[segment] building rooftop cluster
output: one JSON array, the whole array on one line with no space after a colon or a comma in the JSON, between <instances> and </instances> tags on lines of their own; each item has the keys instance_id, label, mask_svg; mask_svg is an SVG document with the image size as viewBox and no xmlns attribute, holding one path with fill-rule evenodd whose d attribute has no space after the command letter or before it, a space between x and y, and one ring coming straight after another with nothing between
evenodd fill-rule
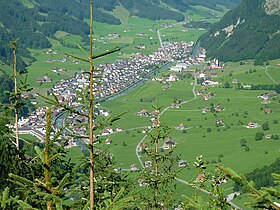
<instances>
[{"instance_id":1,"label":"building rooftop cluster","mask_svg":"<svg viewBox=\"0 0 280 210\"><path fill-rule=\"evenodd\" d=\"M109 64L101 64L96 68L101 70L100 75L102 79L98 79L100 83L98 84L94 84L94 90L96 90L96 99L102 99L117 93L127 88L135 83L144 79L151 74L153 74L153 70L166 63L178 60L187 59L189 56L193 46L193 43L179 42L164 42L164 46L154 53L147 55L140 53L133 54L130 59L124 60L117 60L116 62ZM73 107L79 107L83 102L82 93L89 88L89 77L82 69L80 74L76 74L68 79L61 79L58 83L54 85L50 92L57 97L59 103L65 105ZM46 107L40 107L26 119L22 120L25 122L22 129L41 131L42 140L44 139L45 115ZM83 121L78 116L70 115L70 126L74 132L84 135L87 130L83 127L75 126L77 121ZM99 109L101 115L107 116L109 113L105 110ZM53 108L53 113L57 116L61 110L57 108Z\"/></svg>"},{"instance_id":2,"label":"building rooftop cluster","mask_svg":"<svg viewBox=\"0 0 280 210\"><path fill-rule=\"evenodd\" d=\"M183 59L188 57L194 43L178 42L164 42L164 47L159 49L155 52L151 54L147 55L140 53L132 54L131 59L123 60L117 60L116 62L109 64L102 64L97 67L97 69L103 70L102 79L101 84L95 84L94 90L98 90L95 96L98 99L104 98L111 95L116 93L126 88L140 80L144 79L149 74L153 73L153 69L157 68L158 66L171 61ZM69 102L73 103L73 99L67 100L70 97L78 97L76 92L82 92L89 84L88 75L84 74L76 74L75 76L68 79L67 80L63 79L53 87L51 91L58 96L63 96L64 100L69 103Z\"/></svg>"}]
</instances>

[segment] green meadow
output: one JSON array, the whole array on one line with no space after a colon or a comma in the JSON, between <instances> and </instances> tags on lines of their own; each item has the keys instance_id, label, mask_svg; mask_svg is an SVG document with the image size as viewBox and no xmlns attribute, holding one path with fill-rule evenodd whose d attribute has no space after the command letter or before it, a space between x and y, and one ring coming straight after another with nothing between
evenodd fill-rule
<instances>
[{"instance_id":1,"label":"green meadow","mask_svg":"<svg viewBox=\"0 0 280 210\"><path fill-rule=\"evenodd\" d=\"M171 21L151 21L151 20L134 17L130 17L124 12L121 25L109 25L107 24L94 22L94 37L94 54L98 54L112 48L118 46L122 49L112 55L101 58L95 60L95 65L103 63L111 63L118 59L128 59L133 54L140 52L146 54L154 52L158 49L159 43L156 30L159 29L164 28L163 23L175 23ZM28 68L28 81L34 89L33 93L38 92L44 95L55 83L64 78L68 78L79 72L79 69L88 69L88 64L84 62L75 65L71 62L76 59L68 57L66 62L60 62L59 59L65 58L65 52L79 57L87 58L88 56L83 50L79 49L77 43L88 52L88 48L82 40L82 37L77 35L69 34L63 31L58 31L54 35L55 39L49 39L52 44L51 50L56 53L45 54L45 52L50 49L37 50L31 49L29 50L36 59ZM203 31L194 30L184 31L181 24L165 29L162 38L167 40L184 41L196 41ZM37 78L43 77L44 76L52 77L52 82L41 83L36 81ZM54 68L66 68L66 72L60 72L56 73L51 70ZM135 46L145 46L145 49L136 49ZM120 10L124 8L117 6L116 10ZM113 33L118 35L116 37L112 37ZM43 102L39 99L40 106ZM118 11L114 11L115 14L119 14ZM51 60L53 62L47 62L47 60Z\"/></svg>"},{"instance_id":2,"label":"green meadow","mask_svg":"<svg viewBox=\"0 0 280 210\"><path fill-rule=\"evenodd\" d=\"M151 125L148 117L140 117L135 114L143 109L153 110L152 105L158 104L163 107L162 110L171 105L176 98L180 98L186 100L191 100L183 105L182 109L168 109L161 115L161 121L174 128L183 122L188 128L187 133L173 129L172 138L179 142L177 150L180 155L185 159L191 162L199 154L203 154L208 161L216 162L219 154L223 154L222 163L231 167L239 172L244 173L272 162L279 156L279 142L265 138L261 141L255 141L255 134L262 128L250 129L245 127L248 122L255 122L261 125L268 121L270 129L264 132L266 134L279 134L279 124L273 124L273 120L279 120L280 113L279 98L272 100L269 105L261 105L261 99L256 97L264 91L226 89L221 87L211 87L206 90L211 92L215 95L207 101L203 100L201 96L193 100L192 89L190 78L182 81L176 82L167 90L162 90L160 83L150 81L132 92L115 100L104 103L102 105L112 111L112 115L126 111L128 111L114 126L132 130L128 133L122 133L120 139L125 139L130 144L126 146L128 152L129 145L134 146L131 148L134 152L136 146L141 138L141 134L138 133L139 128ZM216 113L210 112L203 114L200 109L213 105L221 105L226 110ZM251 151L246 152L240 144L240 139L245 139ZM216 127L216 118L221 118L226 126ZM118 161L118 154L122 154L112 145L112 150ZM129 159L129 163L127 160L119 164L131 165L136 159ZM265 114L263 109L267 106L272 110L272 114ZM148 98L155 98L154 102L141 102L141 99L146 99ZM111 138L118 139L116 133ZM207 132L207 128L211 128L212 132ZM138 138L130 137L140 135ZM257 157L259 161L254 161Z\"/></svg>"},{"instance_id":3,"label":"green meadow","mask_svg":"<svg viewBox=\"0 0 280 210\"><path fill-rule=\"evenodd\" d=\"M134 163L139 164L135 153L137 145L145 135L141 133L145 127L151 125L148 117L140 117L135 114L143 109L153 111L152 105L160 105L165 112L161 116L160 121L174 129L170 135L178 144L175 150L176 154L180 155L180 158L185 160L191 165L195 161L195 157L201 154L208 163L208 168L212 169L219 164L229 167L238 172L244 174L252 171L256 168L260 168L273 162L280 156L279 151L279 140L275 140L263 138L262 140L256 141L255 136L258 131L267 134L280 135L280 128L279 124L274 124L275 119L280 122L280 109L279 96L270 100L270 104L266 105L261 104L261 99L256 96L268 91L256 90L237 90L235 87L231 88L223 88L223 82L232 80L228 73L234 71L234 77L240 79L242 83L255 84L273 84L262 68L253 66L249 63L244 65L234 64L222 70L217 70L218 76L216 79L222 83L219 87L207 87L206 92L211 92L215 95L207 101L203 100L201 94L195 99L192 92L192 80L187 78L173 83L168 90L162 90L162 86L159 82L149 81L128 94L112 101L105 102L102 105L112 111L112 115L127 111L113 127L120 127L127 130L107 137L113 139L113 144L108 146L109 150L113 153L118 166L124 168L128 168ZM195 179L198 172L191 167L180 172L179 177L185 180ZM226 110L213 113L212 112L202 113L201 109L205 107L217 106L220 105ZM178 98L188 101L179 109L167 108ZM246 128L247 123L254 122L259 124L260 128L250 129ZM174 128L183 122L187 127L187 131L179 131ZM179 184L180 193L183 194L189 193L185 185ZM225 126L216 127L216 118L221 118ZM263 131L261 125L267 121L269 125L269 130ZM253 67L257 69L257 72L247 74L246 71ZM240 140L245 139L248 149L241 145ZM265 114L264 109L269 107L273 113ZM153 99L153 102L141 102L147 99ZM147 137L144 142L148 142L150 137ZM258 80L261 73L262 80ZM224 187L230 188L230 184ZM196 89L201 88L198 85Z\"/></svg>"},{"instance_id":4,"label":"green meadow","mask_svg":"<svg viewBox=\"0 0 280 210\"><path fill-rule=\"evenodd\" d=\"M194 80L187 78L172 83L167 91L161 88L166 85L155 81L149 80L131 92L113 100L102 103L102 107L110 110L112 116L125 112L121 119L113 124L113 128L123 127L124 131L100 138L103 143L107 137L113 140L111 145L102 144L114 155L117 167L128 169L134 163L140 166L136 153L136 147L145 136L144 130L151 125L150 118L137 116L137 112L146 109L152 112L154 106L161 106L162 113L160 121L173 129L170 135L177 143L175 153L188 162L191 166L197 156L201 154L208 163L208 168L213 169L218 163L227 166L240 173L247 173L256 168L260 168L271 163L280 156L279 141L264 138L259 141L254 140L256 132L262 131L262 127L251 129L244 127L250 122L255 122L261 125L267 121L270 129L262 132L266 134L280 135L280 124L274 124L275 119L280 122L280 97L273 98L268 105L263 105L257 96L266 91L256 90L236 90L236 84L232 84L233 78L243 85L260 84L275 84L265 72L265 68L254 66L251 60L242 65L238 63L226 63L224 68L220 70L215 70L218 76L215 80L222 84L216 87L207 87L206 92L211 92L214 96L205 102L200 94L195 98L192 91ZM159 48L159 43L156 30L161 29L162 40L177 41L196 41L204 31L191 29L185 30L180 24L169 28L164 28L163 23L174 23L170 21L152 21L135 17L130 17L123 7L118 7L110 13L120 18L122 23L119 27L100 23L94 23L94 53L99 53L117 46L123 47L120 51L110 56L95 60L95 65L113 62L117 59L127 59L134 53L141 52L147 54L155 51ZM66 62L58 61L65 57L65 52L85 58L89 56L73 45L78 43L87 50L80 36L69 34L59 30L55 35L55 39L50 39L52 46L51 50L58 53L45 54L48 49L40 50L29 50L37 60L28 67L28 82L34 88L32 92L45 95L55 83L62 79L71 77L76 73L80 73L80 69L87 69L89 64L81 62L77 64L72 63L74 59L68 57ZM209 21L215 22L220 13L214 14L205 11L199 7L193 7L189 15L193 19L201 19L207 17ZM270 62L266 72L280 84L280 73L279 60ZM195 179L198 172L191 167L180 172L179 177L185 180ZM184 194L193 195L196 191L182 184L178 184L177 196ZM223 106L225 111L202 113L201 109L219 105ZM184 99L184 103L180 109L173 109L169 107L177 99ZM80 152L78 148L71 148L69 152L78 164ZM46 83L40 83L35 80L44 76L52 77L52 82ZM187 131L181 131L174 129L183 122L187 127ZM55 68L65 68L67 71L55 73L51 70ZM217 118L221 118L224 125L217 127L216 122ZM241 139L246 140L247 149L239 143ZM264 109L269 107L273 113L265 114ZM38 97L39 105L45 105L44 100ZM147 49L135 49L139 45L145 45ZM231 88L222 87L227 82L231 84ZM170 72L166 70L159 75L166 75ZM202 87L198 85L194 88L198 90ZM144 141L149 142L149 135ZM231 188L231 183L225 186ZM49 58L53 62L46 62ZM210 75L212 71L205 71ZM189 69L200 68L196 66ZM238 199L236 203L241 203Z\"/></svg>"}]
</instances>

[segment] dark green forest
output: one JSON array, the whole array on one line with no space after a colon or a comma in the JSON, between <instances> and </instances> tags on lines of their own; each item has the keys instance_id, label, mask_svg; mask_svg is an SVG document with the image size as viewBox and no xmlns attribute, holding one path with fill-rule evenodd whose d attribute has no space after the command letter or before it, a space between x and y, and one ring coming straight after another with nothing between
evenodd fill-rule
<instances>
[{"instance_id":1,"label":"dark green forest","mask_svg":"<svg viewBox=\"0 0 280 210\"><path fill-rule=\"evenodd\" d=\"M256 64L260 64L270 59L275 59L280 57L280 51L279 47L280 34L277 32L280 27L279 15L269 15L264 11L263 4L264 0L244 0L238 7L226 13L220 22L213 24L208 33L204 34L201 38L202 47L206 48L208 56L212 58L218 58L223 61L238 61L248 59L256 59ZM231 25L235 26L231 35L229 35L223 29ZM219 35L215 34L219 31Z\"/></svg>"},{"instance_id":2,"label":"dark green forest","mask_svg":"<svg viewBox=\"0 0 280 210\"><path fill-rule=\"evenodd\" d=\"M34 0L34 8L28 8L23 5L21 0L0 0L1 5L0 10L0 60L10 65L12 57L9 41L19 38L20 42L18 50L20 56L26 57L32 59L28 53L27 48L39 49L52 47L47 37L52 37L57 30L62 30L72 34L81 35L85 41L89 35L88 25L84 20L89 18L88 1L84 0L50 0L46 1L42 0ZM127 9L132 15L153 20L168 19L179 21L183 21L185 17L183 13L191 6L200 5L217 10L221 10L220 4L230 8L235 7L241 0L230 0L225 2L220 0L210 1L201 0L197 1L189 0L164 0L165 3L176 10L172 10L164 8L159 0L108 0L100 1L96 0L93 2L94 8L93 19L98 22L117 25L121 23L119 19L105 12L112 11L117 5L121 5ZM20 58L18 61L18 67L25 69L26 65Z\"/></svg>"},{"instance_id":3,"label":"dark green forest","mask_svg":"<svg viewBox=\"0 0 280 210\"><path fill-rule=\"evenodd\" d=\"M258 169L258 168L251 172L247 174L245 174L245 177L249 180L250 180L254 181L255 185L255 186L257 189L261 189L261 187L265 187L276 186L275 180L272 176L272 173L278 173L280 170L280 158L277 159L277 160L270 165L266 166L262 167L264 168ZM239 184L235 184L234 189L236 191L238 191L242 189L244 191L246 191L246 187L244 190Z\"/></svg>"}]
</instances>

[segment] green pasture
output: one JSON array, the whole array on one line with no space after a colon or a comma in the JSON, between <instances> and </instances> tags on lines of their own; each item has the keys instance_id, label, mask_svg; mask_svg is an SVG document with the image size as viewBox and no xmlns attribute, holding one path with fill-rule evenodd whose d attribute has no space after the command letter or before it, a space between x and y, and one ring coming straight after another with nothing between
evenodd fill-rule
<instances>
[{"instance_id":1,"label":"green pasture","mask_svg":"<svg viewBox=\"0 0 280 210\"><path fill-rule=\"evenodd\" d=\"M207 32L203 30L191 29L187 29L182 26L183 25L178 25L168 28L167 28L161 31L161 36L163 41L181 41L192 42L190 41L196 42L199 36L200 37L203 33ZM183 30L187 30L188 31L183 31Z\"/></svg>"},{"instance_id":2,"label":"green pasture","mask_svg":"<svg viewBox=\"0 0 280 210\"><path fill-rule=\"evenodd\" d=\"M146 54L154 52L158 49L159 43L156 30L164 27L163 23L176 23L173 21L153 21L146 19L135 17L129 17L127 14L123 14L122 25L109 25L107 24L94 22L94 54L98 54L114 47L120 46L121 50L109 56L103 57L95 60L93 64L97 65L103 63L111 63L118 59L128 59L133 54L139 52ZM39 50L30 50L32 54L37 60L28 67L28 81L34 89L33 93L38 92L46 94L46 90L51 88L54 84L63 78L68 78L79 72L79 68L88 69L88 64L84 62L80 62L80 64L74 64L71 62L75 59L69 58L63 63L57 60L65 57L65 53L69 53L79 57L87 58L89 56L75 46L78 42L88 52L88 46L83 46L84 43L81 42L82 37L81 36L69 34L63 31L58 31L54 34L57 40L49 39L52 44L52 50L58 52L58 54L44 54L49 49ZM196 41L203 31L195 30L191 30L184 32L181 24L168 28L167 28L162 31L164 36L163 39L179 41ZM37 78L43 77L44 76L48 76L52 78L52 82L42 84L36 81ZM120 35L120 37L113 39L106 39L106 35L116 33ZM66 72L62 72L56 73L51 71L53 68L67 68ZM146 49L135 49L139 45L144 45ZM118 6L115 10L122 10L123 8ZM60 43L60 39L66 45L64 46ZM50 59L54 62L45 62ZM116 15L118 11L113 11Z\"/></svg>"},{"instance_id":3,"label":"green pasture","mask_svg":"<svg viewBox=\"0 0 280 210\"><path fill-rule=\"evenodd\" d=\"M181 98L189 102L185 103L181 109L168 109L161 116L161 121L175 129L170 135L178 144L176 151L184 159L191 163L194 161L196 156L202 154L207 161L213 166L219 163L218 157L221 153L223 156L220 163L230 167L240 173L246 173L251 171L256 168L272 163L279 155L279 141L268 139L264 139L260 141L255 141L255 134L263 128L250 129L246 128L247 123L251 121L256 122L260 125L268 121L270 129L264 132L264 134L275 134L280 135L279 130L279 124L273 124L274 119L280 121L280 114L279 97L271 100L271 103L267 105L261 105L261 99L256 97L265 91L242 90L228 89L217 87L209 87L206 91L214 93L214 96L207 101L203 100L201 95L193 100L191 80L185 78L185 80L173 83L169 89L165 91L161 90L161 84L156 82L149 81L132 92L113 101L103 103L103 106L109 109L114 113L118 113L128 110L128 113L121 117L120 121L116 123L116 127L120 126L125 129L131 129L150 125L149 118L136 116L136 112L146 109L152 112L152 105L157 103L161 105L163 110L171 104L175 98ZM226 109L220 112L214 113L210 112L203 114L201 108L220 105ZM190 168L186 173L180 175L180 177L188 180L194 177L197 172ZM133 140L131 144L128 144L125 148L133 151L131 154L135 153L137 142ZM187 127L187 132L179 131L174 128L183 122ZM217 127L215 122L218 117L222 118L225 126ZM245 147L240 144L240 139L245 139L250 150L245 152ZM117 147L112 149L117 161L119 153L123 155L123 150L118 151ZM251 74L251 81L256 81L258 76L258 71ZM141 99L156 98L155 102L140 102ZM120 139L127 139L133 139L129 136L134 134L122 134ZM269 114L265 114L263 108L270 107L273 113ZM207 132L207 128L211 128L211 132ZM142 139L140 134L138 141ZM134 136L138 135L136 130ZM239 70L241 75L243 70Z\"/></svg>"},{"instance_id":4,"label":"green pasture","mask_svg":"<svg viewBox=\"0 0 280 210\"><path fill-rule=\"evenodd\" d=\"M191 19L193 20L206 19L213 19L215 23L217 21L223 16L224 12L220 12L215 10L211 10L208 8L206 9L205 7L201 6L191 6L189 10L186 12L186 16Z\"/></svg>"},{"instance_id":5,"label":"green pasture","mask_svg":"<svg viewBox=\"0 0 280 210\"><path fill-rule=\"evenodd\" d=\"M140 133L146 126L151 125L148 117L140 117L135 115L136 112L145 109L152 111L152 105L157 104L161 105L163 110L171 104L175 98L179 98L189 101L180 109L167 109L161 116L160 121L174 129L170 135L178 144L175 150L176 154L180 155L180 159L184 159L190 164L190 168L186 168L177 176L184 180L191 180L195 179L198 173L192 166L196 156L202 154L204 158L208 163L207 168L212 171L215 166L221 164L243 174L272 163L279 155L279 140L266 139L264 138L260 141L255 141L255 136L256 132L262 131L262 128L250 129L246 128L247 123L251 121L256 122L260 125L268 121L269 125L269 130L262 132L266 134L280 135L279 128L279 124L273 124L274 119L280 121L280 110L279 97L272 99L270 104L266 105L261 104L261 99L256 97L264 91L226 89L221 87L208 87L206 91L214 93L214 96L207 101L203 100L201 95L193 100L192 87L190 78L185 80L173 83L168 91L163 91L160 83L149 81L128 94L109 102L103 103L103 106L109 109L114 113L119 113L128 109L128 111L114 126L128 129L128 132L123 132L109 136L114 142L108 147L114 155L118 166L125 168L129 167L133 163L139 164L135 154L136 146L145 134ZM178 182L178 198L183 194L193 195L194 193L202 194ZM220 105L226 109L220 112L214 113L210 112L203 114L201 108ZM183 122L188 128L186 131L179 131L174 128ZM225 126L217 127L215 123L218 117L222 118ZM246 151L244 146L241 146L240 139L245 139L249 151ZM244 74L245 68L240 70L237 64L234 67L240 75ZM273 113L269 114L264 114L263 108L270 107ZM143 99L149 98L157 98L152 102L139 102ZM251 73L251 81L256 81L257 73ZM234 199L239 206L245 199L239 200ZM232 183L227 183L224 188L230 188ZM144 142L148 143L150 138L148 136ZM221 73L224 77L228 74ZM206 131L211 127L211 132Z\"/></svg>"},{"instance_id":6,"label":"green pasture","mask_svg":"<svg viewBox=\"0 0 280 210\"><path fill-rule=\"evenodd\" d=\"M248 210L253 209L248 206L246 206L243 204L254 201L249 197L249 195L247 194L243 194L239 196L233 200L234 203L240 207L245 210Z\"/></svg>"},{"instance_id":7,"label":"green pasture","mask_svg":"<svg viewBox=\"0 0 280 210\"><path fill-rule=\"evenodd\" d=\"M267 71L270 76L279 84L280 84L280 66L271 66L271 65L267 67Z\"/></svg>"},{"instance_id":8,"label":"green pasture","mask_svg":"<svg viewBox=\"0 0 280 210\"><path fill-rule=\"evenodd\" d=\"M220 164L230 167L240 173L246 173L272 163L279 155L279 141L264 138L260 141L255 141L255 133L263 130L262 128L248 129L244 126L250 121L262 124L268 121L270 130L264 131L264 134L280 134L279 124L272 124L276 120L280 121L280 110L279 97L270 100L270 104L262 105L258 95L268 91L235 90L236 85L230 83L234 79L243 84L273 84L273 81L266 75L264 67L254 66L252 60L243 65L236 63L226 63L224 69L216 70L218 77L214 79L222 84L217 87L208 87L206 92L211 92L215 95L207 101L203 100L201 94L195 98L192 92L192 80L187 78L181 81L173 82L167 90L161 90L165 84L149 80L128 94L108 102L102 103L103 107L110 110L112 116L127 112L111 127L115 128L119 127L126 130L107 136L100 137L102 146L106 146L115 158L117 167L128 168L134 163L140 166L135 153L136 147L145 134L141 132L148 126L151 126L150 117L142 117L135 115L145 108L152 113L154 105L162 106L161 111L166 110L161 116L160 121L170 126L173 130L170 135L177 143L176 152L183 159L188 161L191 166L197 156L202 154L208 162L209 169L213 169L215 165ZM165 21L152 21L135 17L130 17L124 12L121 18L122 23L119 27L100 23L94 23L94 53L97 54L105 50L118 46L122 47L121 51L107 57L95 60L95 65L112 62L116 60L129 58L131 54L136 52L151 53L157 50L159 43L156 30L162 28ZM63 78L69 78L76 73L80 73L80 69L88 69L88 63L72 64L73 59L68 57L66 62L62 63L57 60L65 57L65 52L85 58L89 57L78 48L66 47L60 44L60 40L67 44L72 45L77 42L83 45L80 36L70 35L60 31L56 33L57 40L49 39L52 43L52 50L59 54L44 54L48 50L29 50L37 60L29 68L28 82L34 88L33 93L39 92L44 95L57 82ZM195 30L183 31L181 24L161 30L162 39L172 41L196 41L204 31ZM271 61L267 71L279 83L280 69L277 65L279 60ZM178 174L180 178L187 180L194 179L198 172L191 167ZM203 114L200 109L207 107L221 105L226 110L215 113L210 112ZM187 189L183 184L179 184L177 194L193 194L197 190ZM177 99L182 99L187 102L179 109L168 108ZM71 148L68 153L79 163L80 152L78 148ZM52 77L52 82L40 84L35 79L45 76ZM193 8L200 11L200 14L192 15L193 19L207 17L202 8ZM179 131L174 128L182 122L189 128L185 131ZM114 33L119 33L119 37L115 39L100 39ZM53 73L51 68L67 68L66 72ZM224 126L216 127L216 118L222 118ZM249 151L245 151L245 147L240 144L241 138L246 140ZM226 89L222 86L227 81L234 87ZM105 138L112 138L112 144L104 145ZM272 114L264 114L265 107L271 108ZM145 45L146 49L138 50L134 48L138 45ZM38 98L39 104L43 105L45 100ZM210 13L208 18L216 19ZM170 73L166 70L159 75ZM48 58L54 62L47 63ZM123 10L122 6L115 10ZM113 10L115 14L120 13ZM205 73L210 74L212 70ZM201 87L197 85L196 90ZM83 47L88 50L87 46ZM145 141L149 141L148 137Z\"/></svg>"},{"instance_id":9,"label":"green pasture","mask_svg":"<svg viewBox=\"0 0 280 210\"><path fill-rule=\"evenodd\" d=\"M69 33L64 31L57 31L54 35L57 39L61 39L61 38L69 35Z\"/></svg>"},{"instance_id":10,"label":"green pasture","mask_svg":"<svg viewBox=\"0 0 280 210\"><path fill-rule=\"evenodd\" d=\"M6 74L7 74L12 76L13 74L13 70L12 66L7 65L0 61L0 76L5 73Z\"/></svg>"},{"instance_id":11,"label":"green pasture","mask_svg":"<svg viewBox=\"0 0 280 210\"><path fill-rule=\"evenodd\" d=\"M232 84L232 79L237 79L238 83L241 83L242 85L263 84L269 85L270 84L275 84L269 77L265 72L265 67L257 66L253 65L253 61L247 61L245 65L240 65L240 63L226 63L224 68L221 70L206 70L206 74L210 75L211 72L215 72L219 74L219 77L213 80L219 81L222 85L226 82L228 82L234 87L238 86L236 84ZM280 76L280 71L277 71L280 67L270 65L270 66L266 67L268 68L267 72L277 81Z\"/></svg>"},{"instance_id":12,"label":"green pasture","mask_svg":"<svg viewBox=\"0 0 280 210\"><path fill-rule=\"evenodd\" d=\"M37 5L35 4L39 4L37 3L33 0L21 0L22 3L25 7L29 8L33 8Z\"/></svg>"}]
</instances>

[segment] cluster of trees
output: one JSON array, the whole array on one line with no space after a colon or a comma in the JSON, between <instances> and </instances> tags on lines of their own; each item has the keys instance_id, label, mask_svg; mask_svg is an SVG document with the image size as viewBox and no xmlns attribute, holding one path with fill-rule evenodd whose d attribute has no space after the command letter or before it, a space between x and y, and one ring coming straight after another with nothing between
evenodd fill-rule
<instances>
[{"instance_id":1,"label":"cluster of trees","mask_svg":"<svg viewBox=\"0 0 280 210\"><path fill-rule=\"evenodd\" d=\"M9 45L9 41L18 38L20 39L18 50L19 55L25 57L29 58L34 61L26 49L28 48L39 49L51 47L51 44L47 38L48 37L56 38L53 36L56 31L61 30L65 31L71 34L81 35L85 41L89 33L88 26L84 19L89 19L89 12L87 8L88 1L57 1L53 0L47 1L39 1L41 0L34 1L34 8L28 8L24 6L20 0L13 0L1 2L0 15L1 22L0 33L0 60L8 64L12 64L12 51ZM94 11L94 18L96 21L111 24L120 24L120 20L99 10L103 8L107 10L112 10L117 3L114 1L106 1L97 1ZM18 58L17 66L23 69L27 66L22 59ZM115 2L114 5L110 3Z\"/></svg>"},{"instance_id":2,"label":"cluster of trees","mask_svg":"<svg viewBox=\"0 0 280 210\"><path fill-rule=\"evenodd\" d=\"M268 90L272 91L273 90L277 93L279 94L280 92L280 85L276 84L278 85L272 84L252 84L250 90ZM231 86L229 82L227 80L224 85L225 88L231 88ZM237 89L243 89L243 87L241 83L238 83L237 85Z\"/></svg>"},{"instance_id":3,"label":"cluster of trees","mask_svg":"<svg viewBox=\"0 0 280 210\"><path fill-rule=\"evenodd\" d=\"M0 10L1 27L0 28L0 60L7 63L12 63L12 52L8 44L10 40L20 39L19 48L19 55L32 59L26 49L29 48L49 48L51 45L47 37L52 37L57 30L62 30L72 34L81 35L85 41L89 33L88 25L83 19L89 19L88 3L86 0L74 1L62 0L58 1L54 0L47 1L39 0L35 0L29 4L33 4L33 8L28 8L24 6L20 0L3 1ZM95 0L93 3L93 19L98 22L113 24L121 24L119 19L103 11L112 11L118 4L123 6L132 14L144 18L148 18L152 20L167 19L172 19L178 21L182 21L186 18L181 12L186 11L190 5L200 5L212 8L220 9L215 3L231 7L230 6L238 4L238 0L232 0L230 4L226 3L222 3L218 0L214 2L208 1L200 1L198 2L190 0L186 1L182 0L175 1L165 0L163 2L179 11L176 11L164 8L159 0L122 0L118 1L114 0L109 0L101 1ZM24 69L26 65L19 57L17 65Z\"/></svg>"},{"instance_id":4,"label":"cluster of trees","mask_svg":"<svg viewBox=\"0 0 280 210\"><path fill-rule=\"evenodd\" d=\"M8 74L3 73L0 77L0 112L2 112L4 111L4 107L5 105L9 105L11 103L9 94L7 93L9 92L13 92L14 90L14 83L10 76L6 75ZM19 116L22 117L27 117L31 112L35 110L35 108L34 106L29 99L25 99L20 96L19 98L20 102L22 105L22 107L19 113Z\"/></svg>"},{"instance_id":5,"label":"cluster of trees","mask_svg":"<svg viewBox=\"0 0 280 210\"><path fill-rule=\"evenodd\" d=\"M254 181L255 185L255 187L258 189L262 189L260 188L265 187L276 186L276 183L273 181L275 180L272 176L273 173L276 173L280 171L280 159L279 157L276 161L271 164L260 169L258 169L258 168L251 172L247 174L245 174L245 177L249 180L250 180ZM237 183L234 186L234 191L238 191L242 190L246 192L247 190L243 188Z\"/></svg>"},{"instance_id":6,"label":"cluster of trees","mask_svg":"<svg viewBox=\"0 0 280 210\"><path fill-rule=\"evenodd\" d=\"M275 21L280 17L276 15L268 15L264 10L262 0L256 0L253 5L251 1L244 1L236 8L226 13L220 22L213 24L209 32L203 35L201 41L202 47L207 48L207 56L218 58L223 61L238 61L246 59L256 59L256 64L261 64L269 59L279 58L280 56L278 43L280 38L280 34L276 33L280 25L279 21ZM223 29L231 25L236 25L239 19L239 25L235 28L233 33L229 36ZM220 34L215 36L214 35L218 30Z\"/></svg>"},{"instance_id":7,"label":"cluster of trees","mask_svg":"<svg viewBox=\"0 0 280 210\"><path fill-rule=\"evenodd\" d=\"M222 5L228 8L233 8L237 6L240 2L242 0L231 0L227 1L219 0L186 0L187 3L191 5L199 5L215 10L222 11L223 9L219 6Z\"/></svg>"},{"instance_id":8,"label":"cluster of trees","mask_svg":"<svg viewBox=\"0 0 280 210\"><path fill-rule=\"evenodd\" d=\"M4 92L9 91L13 91L14 85L14 84L12 80L7 74L3 73L0 77L0 104L5 104L9 103L9 96Z\"/></svg>"},{"instance_id":9,"label":"cluster of trees","mask_svg":"<svg viewBox=\"0 0 280 210\"><path fill-rule=\"evenodd\" d=\"M207 21L190 21L192 22L188 22L188 23L183 25L184 27L189 28L193 28L197 29L199 28L210 29L212 25L213 24Z\"/></svg>"},{"instance_id":10,"label":"cluster of trees","mask_svg":"<svg viewBox=\"0 0 280 210\"><path fill-rule=\"evenodd\" d=\"M157 0L120 0L119 2L132 14L143 18L147 18L153 20L166 19L170 19L178 21L183 21L185 18L183 14L182 14L192 6L198 5L206 7L215 10L222 11L223 9L218 5L222 5L231 8L237 6L240 0L232 0L224 2L225 1L219 0L212 1L210 0L175 0L177 1L171 0L163 0L162 2L173 8L178 11L170 10L165 8L161 6L161 1Z\"/></svg>"},{"instance_id":11,"label":"cluster of trees","mask_svg":"<svg viewBox=\"0 0 280 210\"><path fill-rule=\"evenodd\" d=\"M35 6L37 7L39 12L46 13L49 17L49 12L58 14L61 16L74 17L76 18L82 23L84 19L89 19L89 12L87 8L88 4L89 3L85 0L77 1L71 1L63 0L59 1L51 0L50 1L36 0L36 1L39 5L40 6ZM97 1L94 1L94 15L93 17L95 21L104 23L113 24L121 24L120 20L109 14L105 13L101 11L103 9L108 11L112 11L118 3L118 2L113 0L99 1L95 0ZM77 26L77 24L73 23L71 24ZM56 17L58 16L52 15L52 17Z\"/></svg>"},{"instance_id":12,"label":"cluster of trees","mask_svg":"<svg viewBox=\"0 0 280 210\"><path fill-rule=\"evenodd\" d=\"M182 12L185 12L188 8L189 10L189 5L183 0L179 0L175 1L171 0L163 0L161 1L176 9Z\"/></svg>"}]
</instances>

